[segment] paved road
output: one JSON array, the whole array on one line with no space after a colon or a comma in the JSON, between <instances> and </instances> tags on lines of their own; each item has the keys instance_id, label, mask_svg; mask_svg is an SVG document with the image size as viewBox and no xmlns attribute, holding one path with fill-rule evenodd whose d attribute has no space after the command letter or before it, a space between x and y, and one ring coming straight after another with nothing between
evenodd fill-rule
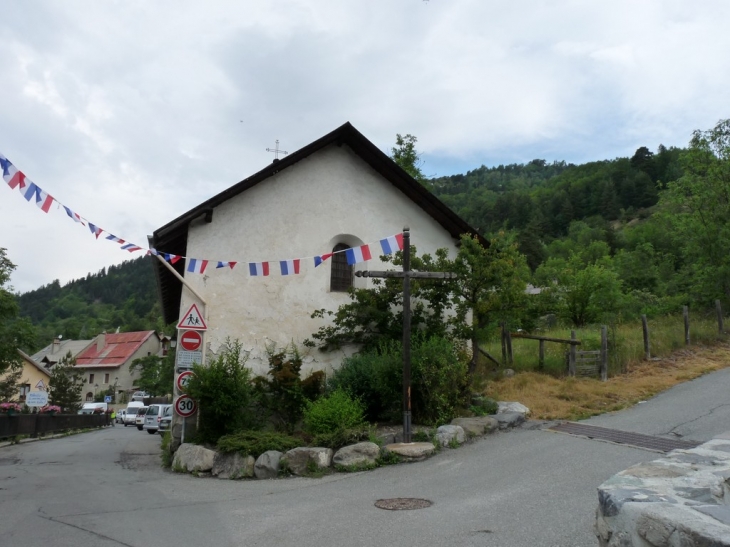
<instances>
[{"instance_id":1,"label":"paved road","mask_svg":"<svg viewBox=\"0 0 730 547\"><path fill-rule=\"evenodd\" d=\"M226 481L178 475L159 469L159 438L130 428L117 427L81 435L2 448L0 456L0 547L113 546L153 547L188 546L412 546L589 547L597 544L592 531L597 485L629 465L656 458L657 453L528 428L497 434L416 464L392 466L365 473L332 475L321 479L300 478L266 481ZM703 440L730 428L730 369L698 379L631 410L591 420L598 425L648 433L682 431L688 438ZM415 511L386 512L372 506L378 498L417 497L434 501L433 507Z\"/></svg>"}]
</instances>

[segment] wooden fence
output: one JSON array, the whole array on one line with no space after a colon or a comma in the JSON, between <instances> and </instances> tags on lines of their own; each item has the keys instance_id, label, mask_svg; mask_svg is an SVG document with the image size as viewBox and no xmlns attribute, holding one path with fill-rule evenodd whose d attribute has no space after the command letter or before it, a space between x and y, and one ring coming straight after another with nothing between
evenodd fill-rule
<instances>
[{"instance_id":1,"label":"wooden fence","mask_svg":"<svg viewBox=\"0 0 730 547\"><path fill-rule=\"evenodd\" d=\"M34 437L52 433L70 430L102 427L110 424L109 414L58 414L54 415L38 413L40 414L16 414L12 415L0 414L0 439L14 437L20 435L26 435Z\"/></svg>"}]
</instances>

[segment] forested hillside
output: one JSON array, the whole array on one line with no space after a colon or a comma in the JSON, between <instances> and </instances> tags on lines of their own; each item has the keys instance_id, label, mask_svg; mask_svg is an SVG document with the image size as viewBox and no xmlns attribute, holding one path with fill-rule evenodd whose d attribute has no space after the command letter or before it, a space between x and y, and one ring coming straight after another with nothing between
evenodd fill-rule
<instances>
[{"instance_id":1,"label":"forested hillside","mask_svg":"<svg viewBox=\"0 0 730 547\"><path fill-rule=\"evenodd\" d=\"M103 331L114 332L118 329L122 332L164 328L161 317L153 271L149 257L141 257L115 266L111 266L81 279L71 281L62 287L57 280L36 290L19 295L20 314L30 319L37 329L35 349L39 349L49 344L55 336L61 335L68 339L90 339Z\"/></svg>"}]
</instances>

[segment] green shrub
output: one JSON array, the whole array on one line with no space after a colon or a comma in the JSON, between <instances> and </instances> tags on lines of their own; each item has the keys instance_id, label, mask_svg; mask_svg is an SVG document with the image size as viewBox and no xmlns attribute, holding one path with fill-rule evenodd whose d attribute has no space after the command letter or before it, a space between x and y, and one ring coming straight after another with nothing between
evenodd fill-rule
<instances>
[{"instance_id":1,"label":"green shrub","mask_svg":"<svg viewBox=\"0 0 730 547\"><path fill-rule=\"evenodd\" d=\"M487 397L472 398L472 405L470 409L474 414L480 416L493 415L497 413L498 409L498 405L497 401Z\"/></svg>"},{"instance_id":2,"label":"green shrub","mask_svg":"<svg viewBox=\"0 0 730 547\"><path fill-rule=\"evenodd\" d=\"M314 446L330 448L336 450L342 447L357 443L363 441L370 441L373 435L372 428L365 426L360 427L343 429L338 429L328 432L319 433L313 437L310 444Z\"/></svg>"},{"instance_id":3,"label":"green shrub","mask_svg":"<svg viewBox=\"0 0 730 547\"><path fill-rule=\"evenodd\" d=\"M361 427L365 425L363 404L343 390L339 389L326 396L308 404L304 414L304 425L305 431L314 436L333 432L337 430L343 430Z\"/></svg>"},{"instance_id":4,"label":"green shrub","mask_svg":"<svg viewBox=\"0 0 730 547\"><path fill-rule=\"evenodd\" d=\"M227 339L219 356L207 366L194 365L195 374L188 383L187 392L199 404L198 427L196 440L201 443L215 444L220 437L245 429L251 429L259 425L251 408L253 400L253 391L249 371L245 366L245 358L242 354L242 344L238 341L232 342Z\"/></svg>"},{"instance_id":5,"label":"green shrub","mask_svg":"<svg viewBox=\"0 0 730 547\"><path fill-rule=\"evenodd\" d=\"M459 407L465 407L468 381L468 356L450 340L438 337L424 338L415 335L412 342L411 361L411 403L414 423L427 424L446 423L454 417ZM376 351L365 352L344 360L340 369L336 370L328 382L330 389L343 389L364 403L367 417L370 421L399 419L402 411L402 347L399 342L382 343Z\"/></svg>"},{"instance_id":6,"label":"green shrub","mask_svg":"<svg viewBox=\"0 0 730 547\"><path fill-rule=\"evenodd\" d=\"M388 420L397 419L402 408L401 398L402 390L402 354L398 343L384 343L379 345L378 349L357 354L345 359L342 364L328 379L327 386L330 391L341 389L347 392L361 401L365 408L365 416L369 421Z\"/></svg>"},{"instance_id":7,"label":"green shrub","mask_svg":"<svg viewBox=\"0 0 730 547\"><path fill-rule=\"evenodd\" d=\"M267 451L274 450L281 452L285 452L302 445L302 440L297 438L273 432L266 432L249 430L235 433L221 437L218 441L217 448L219 451L228 453L237 452L243 455L249 455L256 458Z\"/></svg>"}]
</instances>

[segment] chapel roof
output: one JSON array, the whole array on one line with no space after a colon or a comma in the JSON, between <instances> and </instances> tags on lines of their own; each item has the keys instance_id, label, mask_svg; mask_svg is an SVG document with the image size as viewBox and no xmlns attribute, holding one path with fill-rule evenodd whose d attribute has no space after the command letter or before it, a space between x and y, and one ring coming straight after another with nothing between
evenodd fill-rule
<instances>
[{"instance_id":1,"label":"chapel roof","mask_svg":"<svg viewBox=\"0 0 730 547\"><path fill-rule=\"evenodd\" d=\"M441 225L456 240L463 234L476 234L484 245L489 244L478 232L399 166L352 125L348 122L328 134L272 163L245 179L214 196L158 229L149 238L150 247L161 252L185 256L187 247L188 227L192 221L202 217L211 218L214 208L324 148L330 145L346 145L384 178L391 183ZM168 323L178 320L182 286L179 280L159 261L153 262L162 303L164 320ZM185 261L181 260L171 266L183 277Z\"/></svg>"}]
</instances>

